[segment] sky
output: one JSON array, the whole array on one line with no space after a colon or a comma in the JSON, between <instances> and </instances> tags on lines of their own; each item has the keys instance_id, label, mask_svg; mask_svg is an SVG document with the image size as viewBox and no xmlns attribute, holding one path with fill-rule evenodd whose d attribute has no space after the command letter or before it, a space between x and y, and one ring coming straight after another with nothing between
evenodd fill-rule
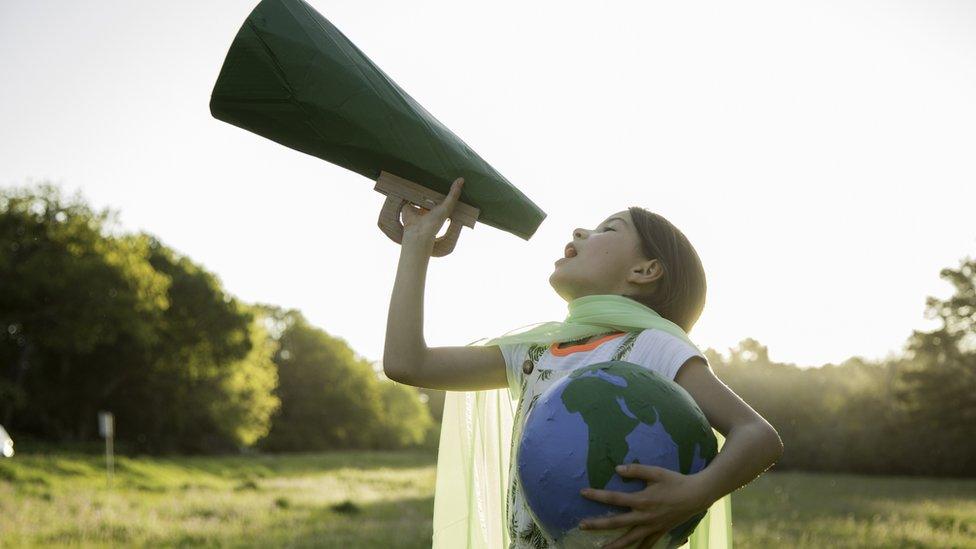
<instances>
[{"instance_id":1,"label":"sky","mask_svg":"<svg viewBox=\"0 0 976 549\"><path fill-rule=\"evenodd\" d=\"M963 1L555 2L308 1L399 85L548 214L530 241L485 225L463 229L454 253L430 259L424 302L424 335L428 346L459 346L536 322L565 319L568 307L547 282L575 227L593 228L611 214L636 204L667 217L689 238L703 262L709 287L704 312L689 336L700 346L724 353L749 336L768 346L770 359L806 367L841 362L856 355L873 361L899 353L913 330L932 330L939 323L924 316L926 296L949 297L952 288L938 274L976 252L976 3ZM232 39L257 1L0 0L0 186L54 182L69 195L77 191L94 207L119 211L119 230L149 232L217 275L226 290L240 299L300 309L311 323L344 340L364 359L381 361L399 249L375 225L384 198L367 178L211 117L209 96Z\"/></svg>"}]
</instances>

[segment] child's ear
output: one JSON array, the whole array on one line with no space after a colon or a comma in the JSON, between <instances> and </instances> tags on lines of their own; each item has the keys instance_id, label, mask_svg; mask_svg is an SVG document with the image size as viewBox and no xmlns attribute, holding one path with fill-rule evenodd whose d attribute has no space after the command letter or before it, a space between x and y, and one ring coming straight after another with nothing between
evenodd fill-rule
<instances>
[{"instance_id":1,"label":"child's ear","mask_svg":"<svg viewBox=\"0 0 976 549\"><path fill-rule=\"evenodd\" d=\"M646 284L654 282L663 276L664 272L661 264L658 259L651 259L637 264L633 269L630 276L628 277L628 281L639 284Z\"/></svg>"}]
</instances>

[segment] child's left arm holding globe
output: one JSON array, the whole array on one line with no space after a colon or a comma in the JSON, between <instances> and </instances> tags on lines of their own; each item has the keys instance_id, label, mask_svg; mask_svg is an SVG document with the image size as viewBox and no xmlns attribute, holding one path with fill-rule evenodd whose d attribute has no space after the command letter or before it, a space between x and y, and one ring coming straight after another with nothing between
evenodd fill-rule
<instances>
[{"instance_id":1,"label":"child's left arm holding globe","mask_svg":"<svg viewBox=\"0 0 976 549\"><path fill-rule=\"evenodd\" d=\"M725 495L751 482L780 458L783 451L783 444L776 430L760 415L717 378L707 363L699 356L689 359L679 370L674 380L690 394L702 410L712 427L726 438L720 451L707 467L695 474L687 475L656 466L630 464L618 471L621 476L639 478L648 482L645 490L631 493L594 489L584 490L583 495L596 501L633 508L633 511L606 518L591 518L581 522L581 528L589 530L632 527L627 533L604 547L608 549L621 549L643 539L640 548L650 547L669 530L710 506Z\"/></svg>"}]
</instances>

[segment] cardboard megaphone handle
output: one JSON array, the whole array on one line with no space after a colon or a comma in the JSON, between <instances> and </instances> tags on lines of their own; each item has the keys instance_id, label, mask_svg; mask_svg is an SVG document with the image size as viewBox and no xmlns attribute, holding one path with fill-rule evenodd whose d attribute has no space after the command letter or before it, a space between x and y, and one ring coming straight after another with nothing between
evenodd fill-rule
<instances>
[{"instance_id":1,"label":"cardboard megaphone handle","mask_svg":"<svg viewBox=\"0 0 976 549\"><path fill-rule=\"evenodd\" d=\"M401 215L403 206L409 202L429 210L444 200L446 196L414 182L382 170L373 189L387 196L379 215L378 226L389 238L398 244L402 242L403 230ZM464 203L459 200L449 218L450 223L446 232L443 236L435 238L431 255L438 257L447 255L453 251L463 225L473 228L480 213L479 209Z\"/></svg>"}]
</instances>

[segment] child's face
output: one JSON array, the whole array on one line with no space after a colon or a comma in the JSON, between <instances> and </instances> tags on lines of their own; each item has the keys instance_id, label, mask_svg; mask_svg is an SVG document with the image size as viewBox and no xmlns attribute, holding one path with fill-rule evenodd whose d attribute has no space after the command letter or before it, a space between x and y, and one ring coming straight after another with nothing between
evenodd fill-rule
<instances>
[{"instance_id":1,"label":"child's face","mask_svg":"<svg viewBox=\"0 0 976 549\"><path fill-rule=\"evenodd\" d=\"M647 260L641 249L640 240L631 218L629 210L623 210L609 216L593 230L578 228L573 231L573 240L566 245L575 248L576 256L572 253L556 261L554 270L549 279L550 284L561 297L568 302L579 297L596 294L645 295L653 291L654 282L664 274L658 259Z\"/></svg>"}]
</instances>

